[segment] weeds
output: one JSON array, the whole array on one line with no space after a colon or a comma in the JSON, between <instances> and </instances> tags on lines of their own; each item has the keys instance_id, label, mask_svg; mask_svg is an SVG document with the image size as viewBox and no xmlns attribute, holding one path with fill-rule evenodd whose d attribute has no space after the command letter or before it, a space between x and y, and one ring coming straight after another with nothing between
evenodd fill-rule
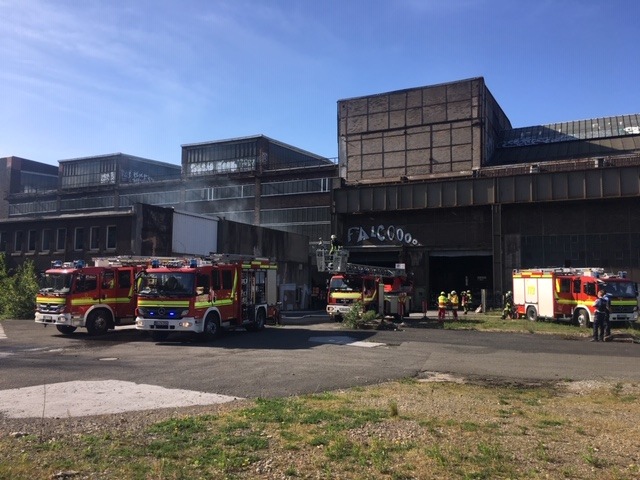
<instances>
[{"instance_id":1,"label":"weeds","mask_svg":"<svg viewBox=\"0 0 640 480\"><path fill-rule=\"evenodd\" d=\"M0 478L24 479L53 477L60 471L78 471L78 478L272 478L308 478L319 475L325 478L381 478L396 479L421 478L562 478L637 478L638 466L632 457L624 457L624 449L636 443L636 428L625 420L640 415L640 405L623 401L636 388L619 385L570 398L547 387L532 389L449 384L430 385L405 380L377 386L280 399L257 399L250 405L214 415L176 417L131 431L123 424L122 429L62 434L46 440L34 435L16 437L0 436ZM585 450L585 441L597 445L614 435L622 449L620 454L608 457L593 447ZM596 400L606 402L608 407L606 426L592 418Z\"/></svg>"}]
</instances>

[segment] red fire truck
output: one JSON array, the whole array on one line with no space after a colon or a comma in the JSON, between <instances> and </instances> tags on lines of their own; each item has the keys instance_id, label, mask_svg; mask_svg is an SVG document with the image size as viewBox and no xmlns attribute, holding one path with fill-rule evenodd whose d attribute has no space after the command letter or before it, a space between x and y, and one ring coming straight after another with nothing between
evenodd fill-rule
<instances>
[{"instance_id":1,"label":"red fire truck","mask_svg":"<svg viewBox=\"0 0 640 480\"><path fill-rule=\"evenodd\" d=\"M153 339L157 341L165 340L171 333L193 333L207 339L213 339L219 336L222 330L242 327L251 331L262 330L268 318L279 321L279 310L277 302L276 282L277 264L269 259L235 255L215 255L207 261L193 258L187 262L155 262L139 277L137 308L136 329L150 332Z\"/></svg>"},{"instance_id":2,"label":"red fire truck","mask_svg":"<svg viewBox=\"0 0 640 480\"><path fill-rule=\"evenodd\" d=\"M592 322L594 314L593 304L597 297L598 290L603 289L608 297L611 305L610 321L614 324L618 322L635 322L638 318L638 297L637 284L626 277L626 272L618 272L618 274L606 274L602 268L536 268L534 269L513 270L513 296L514 306L518 315L534 321L539 318L552 319L564 319L587 328Z\"/></svg>"},{"instance_id":3,"label":"red fire truck","mask_svg":"<svg viewBox=\"0 0 640 480\"><path fill-rule=\"evenodd\" d=\"M135 319L135 308L134 281L136 274L143 268L139 266L114 264L102 259L94 259L95 266L86 266L83 261L68 262L54 261L50 269L46 270L40 284L40 289L36 297L35 322L46 325L55 325L58 331L64 334L72 334L79 327L85 327L90 335L101 335L119 325L133 324Z\"/></svg>"},{"instance_id":4,"label":"red fire truck","mask_svg":"<svg viewBox=\"0 0 640 480\"><path fill-rule=\"evenodd\" d=\"M389 315L399 319L409 314L411 305L412 283L408 278L404 269L383 267L348 263L348 251L340 249L334 252L327 252L322 246L316 252L318 271L332 273L328 286L326 311L330 318L336 321L341 321L344 315L357 303L361 304L363 311L372 310L385 315Z\"/></svg>"}]
</instances>

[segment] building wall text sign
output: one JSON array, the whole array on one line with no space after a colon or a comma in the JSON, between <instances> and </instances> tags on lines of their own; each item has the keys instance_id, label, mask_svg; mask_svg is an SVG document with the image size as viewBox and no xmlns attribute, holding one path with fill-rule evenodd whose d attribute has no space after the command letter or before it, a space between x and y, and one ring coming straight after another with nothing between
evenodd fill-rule
<instances>
[{"instance_id":1,"label":"building wall text sign","mask_svg":"<svg viewBox=\"0 0 640 480\"><path fill-rule=\"evenodd\" d=\"M391 225L386 226L381 224L377 226L373 225L369 227L361 226L349 227L347 233L347 244L352 245L357 245L367 243L375 243L390 244L394 245L403 244L411 246L421 246L422 244L408 231L404 228Z\"/></svg>"}]
</instances>

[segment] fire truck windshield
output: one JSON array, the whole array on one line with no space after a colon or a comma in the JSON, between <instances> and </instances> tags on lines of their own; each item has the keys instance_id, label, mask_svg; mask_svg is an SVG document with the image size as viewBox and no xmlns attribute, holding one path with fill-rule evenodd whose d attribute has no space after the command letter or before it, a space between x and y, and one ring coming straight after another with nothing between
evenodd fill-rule
<instances>
[{"instance_id":1,"label":"fire truck windshield","mask_svg":"<svg viewBox=\"0 0 640 480\"><path fill-rule=\"evenodd\" d=\"M160 273L152 272L148 272L142 277L141 284L139 288L139 294L143 296L147 295L192 296L194 289L195 276L193 273L171 272L164 272Z\"/></svg>"},{"instance_id":2,"label":"fire truck windshield","mask_svg":"<svg viewBox=\"0 0 640 480\"><path fill-rule=\"evenodd\" d=\"M73 278L72 274L54 273L45 273L43 277L42 276L39 283L40 285L40 292L45 293L68 293L71 288Z\"/></svg>"},{"instance_id":3,"label":"fire truck windshield","mask_svg":"<svg viewBox=\"0 0 640 480\"><path fill-rule=\"evenodd\" d=\"M633 282L605 282L601 285L603 286L606 293L614 297L623 298L637 298L637 293L635 285Z\"/></svg>"},{"instance_id":4,"label":"fire truck windshield","mask_svg":"<svg viewBox=\"0 0 640 480\"><path fill-rule=\"evenodd\" d=\"M329 291L360 291L362 288L362 279L358 277L337 276L331 278L329 286Z\"/></svg>"}]
</instances>

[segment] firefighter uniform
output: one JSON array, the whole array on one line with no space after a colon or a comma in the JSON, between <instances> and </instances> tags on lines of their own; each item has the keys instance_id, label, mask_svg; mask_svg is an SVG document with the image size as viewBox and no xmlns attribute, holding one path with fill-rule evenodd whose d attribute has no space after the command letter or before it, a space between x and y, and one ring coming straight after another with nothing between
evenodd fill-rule
<instances>
[{"instance_id":1,"label":"firefighter uniform","mask_svg":"<svg viewBox=\"0 0 640 480\"><path fill-rule=\"evenodd\" d=\"M453 290L450 295L449 298L451 305L453 316L454 319L457 319L457 313L459 306L459 298L455 290Z\"/></svg>"},{"instance_id":2,"label":"firefighter uniform","mask_svg":"<svg viewBox=\"0 0 640 480\"><path fill-rule=\"evenodd\" d=\"M514 317L513 308L513 298L512 293L513 292L509 291L504 295L504 305L503 312L501 318L506 320L507 316L511 319L515 318Z\"/></svg>"},{"instance_id":3,"label":"firefighter uniform","mask_svg":"<svg viewBox=\"0 0 640 480\"><path fill-rule=\"evenodd\" d=\"M438 298L438 319L440 320L444 320L446 314L447 298L447 297L444 291L442 291Z\"/></svg>"},{"instance_id":4,"label":"firefighter uniform","mask_svg":"<svg viewBox=\"0 0 640 480\"><path fill-rule=\"evenodd\" d=\"M467 291L463 293L463 297L464 301L463 302L463 306L464 314L466 315L469 310L471 310L472 306L472 294L470 290Z\"/></svg>"},{"instance_id":5,"label":"firefighter uniform","mask_svg":"<svg viewBox=\"0 0 640 480\"><path fill-rule=\"evenodd\" d=\"M605 334L607 329L607 320L609 307L608 302L604 295L605 294L604 290L598 290L598 299L594 302L595 314L593 324L593 337L592 341L604 341Z\"/></svg>"}]
</instances>

